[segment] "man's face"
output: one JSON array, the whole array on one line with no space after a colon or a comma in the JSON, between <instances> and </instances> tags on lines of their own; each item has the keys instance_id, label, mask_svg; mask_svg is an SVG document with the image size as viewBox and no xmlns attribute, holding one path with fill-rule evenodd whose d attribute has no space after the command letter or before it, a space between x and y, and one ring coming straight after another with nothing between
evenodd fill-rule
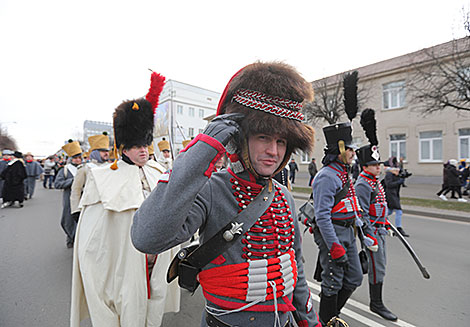
<instances>
[{"instance_id":1,"label":"man's face","mask_svg":"<svg viewBox=\"0 0 470 327\"><path fill-rule=\"evenodd\" d=\"M107 161L109 158L109 152L107 151L101 151L100 149L99 154L100 152L100 156L103 161Z\"/></svg>"},{"instance_id":2,"label":"man's face","mask_svg":"<svg viewBox=\"0 0 470 327\"><path fill-rule=\"evenodd\" d=\"M78 165L82 163L82 157L80 156L76 157L72 157L71 162L72 160L72 164L77 165Z\"/></svg>"},{"instance_id":3,"label":"man's face","mask_svg":"<svg viewBox=\"0 0 470 327\"><path fill-rule=\"evenodd\" d=\"M33 157L29 155L27 155L26 157L25 155L25 160L28 161L32 161L33 159Z\"/></svg>"},{"instance_id":4,"label":"man's face","mask_svg":"<svg viewBox=\"0 0 470 327\"><path fill-rule=\"evenodd\" d=\"M350 148L346 148L345 153L346 162L343 163L350 165L351 165L356 155L354 150ZM339 161L343 161L341 154L337 157L341 160Z\"/></svg>"},{"instance_id":5,"label":"man's face","mask_svg":"<svg viewBox=\"0 0 470 327\"><path fill-rule=\"evenodd\" d=\"M170 158L170 151L168 150L163 150L162 153L163 153L163 157L166 158Z\"/></svg>"},{"instance_id":6,"label":"man's face","mask_svg":"<svg viewBox=\"0 0 470 327\"><path fill-rule=\"evenodd\" d=\"M135 146L129 149L124 149L123 152L133 163L140 167L145 165L149 159L148 147L146 146Z\"/></svg>"},{"instance_id":7,"label":"man's face","mask_svg":"<svg viewBox=\"0 0 470 327\"><path fill-rule=\"evenodd\" d=\"M264 134L255 134L248 137L248 144L249 156L253 167L258 174L262 176L272 176L282 162L285 156L287 148L287 140L281 137L277 134L268 135Z\"/></svg>"},{"instance_id":8,"label":"man's face","mask_svg":"<svg viewBox=\"0 0 470 327\"><path fill-rule=\"evenodd\" d=\"M380 173L380 168L381 170L380 164L375 164L371 165L365 166L362 168L367 172L375 176L378 176Z\"/></svg>"}]
</instances>

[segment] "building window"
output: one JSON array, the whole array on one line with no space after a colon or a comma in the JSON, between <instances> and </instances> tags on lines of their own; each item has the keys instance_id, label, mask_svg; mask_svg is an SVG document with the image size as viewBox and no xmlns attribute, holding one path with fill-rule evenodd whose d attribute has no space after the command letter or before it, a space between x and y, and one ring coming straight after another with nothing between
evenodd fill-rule
<instances>
[{"instance_id":1,"label":"building window","mask_svg":"<svg viewBox=\"0 0 470 327\"><path fill-rule=\"evenodd\" d=\"M308 153L306 153L302 152L301 155L301 163L308 163L310 162L309 158Z\"/></svg>"},{"instance_id":2,"label":"building window","mask_svg":"<svg viewBox=\"0 0 470 327\"><path fill-rule=\"evenodd\" d=\"M177 105L177 114L182 115L183 115L183 106L181 105Z\"/></svg>"},{"instance_id":3,"label":"building window","mask_svg":"<svg viewBox=\"0 0 470 327\"><path fill-rule=\"evenodd\" d=\"M394 82L383 85L383 108L386 109L402 108L405 104L405 81L397 81L399 82Z\"/></svg>"},{"instance_id":4,"label":"building window","mask_svg":"<svg viewBox=\"0 0 470 327\"><path fill-rule=\"evenodd\" d=\"M189 107L189 116L194 117L195 113L195 109L193 107Z\"/></svg>"},{"instance_id":5,"label":"building window","mask_svg":"<svg viewBox=\"0 0 470 327\"><path fill-rule=\"evenodd\" d=\"M189 137L194 137L194 128L188 128L188 131Z\"/></svg>"},{"instance_id":6,"label":"building window","mask_svg":"<svg viewBox=\"0 0 470 327\"><path fill-rule=\"evenodd\" d=\"M429 131L427 132L420 132L419 137L420 147L419 145L420 161L423 162L442 162L442 151L443 153L442 144L442 131Z\"/></svg>"},{"instance_id":7,"label":"building window","mask_svg":"<svg viewBox=\"0 0 470 327\"><path fill-rule=\"evenodd\" d=\"M402 157L404 161L405 160L407 159L406 154L406 135L404 134L393 134L391 135L390 136L390 157L396 157L398 161Z\"/></svg>"},{"instance_id":8,"label":"building window","mask_svg":"<svg viewBox=\"0 0 470 327\"><path fill-rule=\"evenodd\" d=\"M203 109L199 109L199 118L204 118L204 110Z\"/></svg>"},{"instance_id":9,"label":"building window","mask_svg":"<svg viewBox=\"0 0 470 327\"><path fill-rule=\"evenodd\" d=\"M198 130L199 134L203 132L203 129L199 128L201 129Z\"/></svg>"},{"instance_id":10,"label":"building window","mask_svg":"<svg viewBox=\"0 0 470 327\"><path fill-rule=\"evenodd\" d=\"M459 158L462 159L469 159L470 157L470 128L466 128L464 129L459 129Z\"/></svg>"}]
</instances>

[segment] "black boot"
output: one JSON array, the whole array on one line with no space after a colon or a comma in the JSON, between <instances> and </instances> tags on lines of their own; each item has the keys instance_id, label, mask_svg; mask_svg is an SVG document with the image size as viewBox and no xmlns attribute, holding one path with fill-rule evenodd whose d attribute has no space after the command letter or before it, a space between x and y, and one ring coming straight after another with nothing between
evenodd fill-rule
<instances>
[{"instance_id":1,"label":"black boot","mask_svg":"<svg viewBox=\"0 0 470 327\"><path fill-rule=\"evenodd\" d=\"M386 320L395 321L399 318L387 309L383 303L382 298L382 293L383 283L379 283L377 284L369 284L370 302L370 310L375 313L376 313Z\"/></svg>"},{"instance_id":2,"label":"black boot","mask_svg":"<svg viewBox=\"0 0 470 327\"><path fill-rule=\"evenodd\" d=\"M337 303L338 295L336 294L330 296L326 296L322 293L320 299L319 311L319 315L321 322L322 326L326 326L326 325L330 320L332 318L336 315L337 309Z\"/></svg>"},{"instance_id":3,"label":"black boot","mask_svg":"<svg viewBox=\"0 0 470 327\"><path fill-rule=\"evenodd\" d=\"M409 237L410 235L406 233L402 227L397 227L397 229L400 233L401 235L405 237Z\"/></svg>"},{"instance_id":4,"label":"black boot","mask_svg":"<svg viewBox=\"0 0 470 327\"><path fill-rule=\"evenodd\" d=\"M343 308L347 301L354 291L355 290L352 290L343 288L339 291L338 295L337 304L337 315L339 315L342 308Z\"/></svg>"}]
</instances>

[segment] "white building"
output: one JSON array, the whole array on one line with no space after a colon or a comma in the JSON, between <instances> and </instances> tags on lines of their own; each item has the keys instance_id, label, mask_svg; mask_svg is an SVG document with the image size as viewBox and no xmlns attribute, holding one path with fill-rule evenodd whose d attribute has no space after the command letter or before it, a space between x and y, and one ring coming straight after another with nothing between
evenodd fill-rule
<instances>
[{"instance_id":1,"label":"white building","mask_svg":"<svg viewBox=\"0 0 470 327\"><path fill-rule=\"evenodd\" d=\"M215 114L220 96L220 93L169 79L166 83L160 97L160 103L155 116L155 130L154 135L155 150L158 151L157 143L162 140L163 137L170 141L173 147L175 156L183 147L181 141L194 137L201 132L208 123L204 118ZM168 127L173 125L173 129Z\"/></svg>"}]
</instances>

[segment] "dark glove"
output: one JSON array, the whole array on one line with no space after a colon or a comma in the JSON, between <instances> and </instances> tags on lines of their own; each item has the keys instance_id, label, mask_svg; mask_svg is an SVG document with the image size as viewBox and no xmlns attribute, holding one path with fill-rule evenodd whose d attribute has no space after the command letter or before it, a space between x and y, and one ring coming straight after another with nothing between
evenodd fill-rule
<instances>
[{"instance_id":1,"label":"dark glove","mask_svg":"<svg viewBox=\"0 0 470 327\"><path fill-rule=\"evenodd\" d=\"M345 250L343 246L339 244L335 243L334 242L330 250L330 255L336 265L340 267L343 267L344 270L347 270L349 266L348 258Z\"/></svg>"},{"instance_id":2,"label":"dark glove","mask_svg":"<svg viewBox=\"0 0 470 327\"><path fill-rule=\"evenodd\" d=\"M202 133L212 137L219 141L222 145L226 146L231 139L238 137L240 128L238 123L244 118L244 115L239 113L234 113L232 114L226 114L218 116L211 121L207 126Z\"/></svg>"},{"instance_id":3,"label":"dark glove","mask_svg":"<svg viewBox=\"0 0 470 327\"><path fill-rule=\"evenodd\" d=\"M79 218L80 212L74 212L76 213L72 213L71 216L75 222L78 222Z\"/></svg>"}]
</instances>

